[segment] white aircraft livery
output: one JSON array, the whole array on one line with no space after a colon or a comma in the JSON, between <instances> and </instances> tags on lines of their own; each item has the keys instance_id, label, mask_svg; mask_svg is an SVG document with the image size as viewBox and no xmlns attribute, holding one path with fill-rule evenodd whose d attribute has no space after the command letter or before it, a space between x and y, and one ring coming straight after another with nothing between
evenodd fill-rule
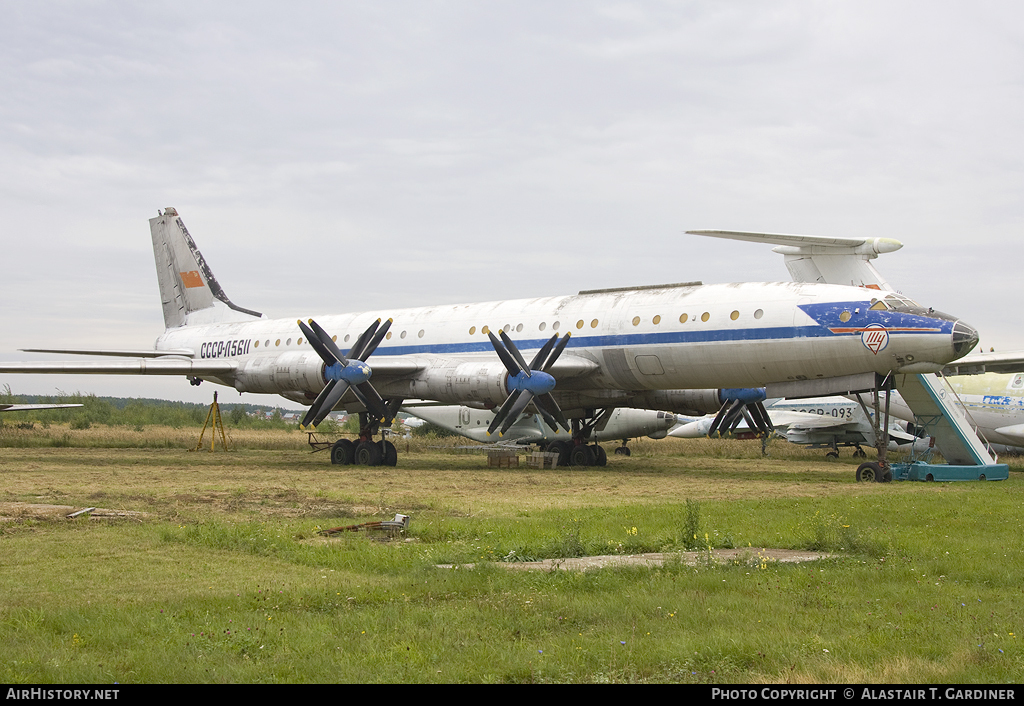
<instances>
[{"instance_id":1,"label":"white aircraft livery","mask_svg":"<svg viewBox=\"0 0 1024 706\"><path fill-rule=\"evenodd\" d=\"M196 385L204 380L234 388L240 392L278 394L311 407L302 423L315 425L334 408L360 413L363 428L350 460L371 465L395 462L394 445L371 441L381 424L389 425L404 399L416 398L497 410L489 431L500 433L530 407L552 428L570 429L569 419L586 420L611 407L634 407L694 415L716 411L741 388L758 388L768 383L819 379L863 373L934 372L969 352L979 339L975 330L957 318L862 287L801 282L714 284L691 283L583 291L574 295L333 315L303 315L302 319L271 319L230 302L174 209L168 208L150 222L166 329L150 350L25 350L109 356L105 361L9 363L0 365L0 373L71 373L183 375ZM535 353L529 364L520 351Z\"/></svg>"}]
</instances>

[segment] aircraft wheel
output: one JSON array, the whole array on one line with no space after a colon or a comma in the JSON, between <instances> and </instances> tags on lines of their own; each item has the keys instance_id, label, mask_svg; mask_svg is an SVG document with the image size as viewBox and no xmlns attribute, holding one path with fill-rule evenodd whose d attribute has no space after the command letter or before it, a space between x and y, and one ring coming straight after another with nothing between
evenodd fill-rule
<instances>
[{"instance_id":1,"label":"aircraft wheel","mask_svg":"<svg viewBox=\"0 0 1024 706\"><path fill-rule=\"evenodd\" d=\"M380 444L382 451L382 465L393 467L397 466L397 450L393 443L384 439Z\"/></svg>"},{"instance_id":2,"label":"aircraft wheel","mask_svg":"<svg viewBox=\"0 0 1024 706\"><path fill-rule=\"evenodd\" d=\"M569 459L570 465L579 467L586 466L594 466L596 459L596 455L591 447L584 445L579 445L572 448Z\"/></svg>"},{"instance_id":3,"label":"aircraft wheel","mask_svg":"<svg viewBox=\"0 0 1024 706\"><path fill-rule=\"evenodd\" d=\"M879 464L875 462L867 462L860 465L856 472L856 478L857 482L882 482L883 473Z\"/></svg>"},{"instance_id":4,"label":"aircraft wheel","mask_svg":"<svg viewBox=\"0 0 1024 706\"><path fill-rule=\"evenodd\" d=\"M375 466L380 465L382 458L381 448L375 443L371 441L362 441L356 445L355 452L355 462L357 465L370 466Z\"/></svg>"},{"instance_id":5,"label":"aircraft wheel","mask_svg":"<svg viewBox=\"0 0 1024 706\"><path fill-rule=\"evenodd\" d=\"M836 451L830 451L825 454L825 458L830 461L837 460L839 457L839 453Z\"/></svg>"},{"instance_id":6,"label":"aircraft wheel","mask_svg":"<svg viewBox=\"0 0 1024 706\"><path fill-rule=\"evenodd\" d=\"M548 444L547 451L551 453L559 453L558 464L560 466L568 466L570 462L570 448L567 441L555 441Z\"/></svg>"},{"instance_id":7,"label":"aircraft wheel","mask_svg":"<svg viewBox=\"0 0 1024 706\"><path fill-rule=\"evenodd\" d=\"M866 458L867 454L864 450L858 447L853 453L853 458Z\"/></svg>"},{"instance_id":8,"label":"aircraft wheel","mask_svg":"<svg viewBox=\"0 0 1024 706\"><path fill-rule=\"evenodd\" d=\"M631 456L631 450L626 446L623 446L615 448L614 453L617 455L627 456L627 457Z\"/></svg>"},{"instance_id":9,"label":"aircraft wheel","mask_svg":"<svg viewBox=\"0 0 1024 706\"><path fill-rule=\"evenodd\" d=\"M595 444L593 448L595 452L595 466L603 467L607 465L607 455L604 449L599 445Z\"/></svg>"},{"instance_id":10,"label":"aircraft wheel","mask_svg":"<svg viewBox=\"0 0 1024 706\"><path fill-rule=\"evenodd\" d=\"M355 446L352 441L345 439L339 439L331 448L330 455L332 464L341 465L349 465L353 463Z\"/></svg>"}]
</instances>

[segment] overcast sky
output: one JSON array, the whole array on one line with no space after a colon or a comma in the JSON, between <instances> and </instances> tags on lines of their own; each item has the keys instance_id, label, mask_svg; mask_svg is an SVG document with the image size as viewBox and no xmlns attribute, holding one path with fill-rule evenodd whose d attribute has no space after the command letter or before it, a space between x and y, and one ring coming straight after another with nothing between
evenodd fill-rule
<instances>
[{"instance_id":1,"label":"overcast sky","mask_svg":"<svg viewBox=\"0 0 1024 706\"><path fill-rule=\"evenodd\" d=\"M1018 313L1024 215L1024 6L1018 2L572 2L490 1L176 2L0 2L0 235L3 257L0 357L8 361L53 358L16 352L23 347L149 347L163 327L147 220L167 205L176 207L226 292L236 304L276 317L389 308L573 293L582 289L699 280L706 282L788 280L783 260L766 245L698 238L683 231L704 228L900 239L905 248L874 263L894 286L928 306L958 315L979 328L986 351L1024 348ZM191 387L183 378L0 376L18 394L84 393L210 401L211 386Z\"/></svg>"}]
</instances>

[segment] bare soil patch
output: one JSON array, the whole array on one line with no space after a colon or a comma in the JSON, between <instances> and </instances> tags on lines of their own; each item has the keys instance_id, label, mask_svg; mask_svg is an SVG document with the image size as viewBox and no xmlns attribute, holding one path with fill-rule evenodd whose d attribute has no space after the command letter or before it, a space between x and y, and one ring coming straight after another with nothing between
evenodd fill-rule
<instances>
[{"instance_id":1,"label":"bare soil patch","mask_svg":"<svg viewBox=\"0 0 1024 706\"><path fill-rule=\"evenodd\" d=\"M681 560L684 564L696 566L706 562L710 554L705 551L687 551L678 553L651 553L627 555L606 555L542 560L534 562L500 562L495 565L511 569L548 571L559 570L587 570L612 566L639 566L643 567L660 566L669 561ZM833 555L823 552L783 549L749 548L739 549L715 549L710 552L711 561L720 564L740 563L745 564L754 564L762 561L784 563L795 563L819 560ZM455 568L456 565L438 565L438 568ZM470 569L473 564L459 565Z\"/></svg>"}]
</instances>

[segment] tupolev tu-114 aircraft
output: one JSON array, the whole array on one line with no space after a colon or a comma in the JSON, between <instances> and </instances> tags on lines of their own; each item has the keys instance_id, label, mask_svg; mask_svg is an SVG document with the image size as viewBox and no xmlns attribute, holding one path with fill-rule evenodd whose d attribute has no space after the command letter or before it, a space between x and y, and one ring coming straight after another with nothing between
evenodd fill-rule
<instances>
[{"instance_id":1,"label":"tupolev tu-114 aircraft","mask_svg":"<svg viewBox=\"0 0 1024 706\"><path fill-rule=\"evenodd\" d=\"M311 407L302 424L316 426L333 408L361 413L360 441L341 445L331 457L339 463L395 464L396 452L390 441L372 439L389 424L405 399L414 398L497 410L488 431L499 434L525 413L539 413L549 427L571 431L570 421L591 421L609 408L628 407L696 415L718 411L729 400L756 400L756 389L769 383L821 379L865 373L934 372L969 352L979 339L975 330L955 317L918 306L886 305L874 289L804 282L715 284L689 283L582 291L575 295L318 316L274 320L234 304L217 281L174 208L167 208L150 222L166 330L149 350L24 350L38 352L109 356L115 361L0 363L0 372L174 375L233 387L240 392L278 394ZM864 248L885 248L890 241L879 238L859 240Z\"/></svg>"}]
</instances>

